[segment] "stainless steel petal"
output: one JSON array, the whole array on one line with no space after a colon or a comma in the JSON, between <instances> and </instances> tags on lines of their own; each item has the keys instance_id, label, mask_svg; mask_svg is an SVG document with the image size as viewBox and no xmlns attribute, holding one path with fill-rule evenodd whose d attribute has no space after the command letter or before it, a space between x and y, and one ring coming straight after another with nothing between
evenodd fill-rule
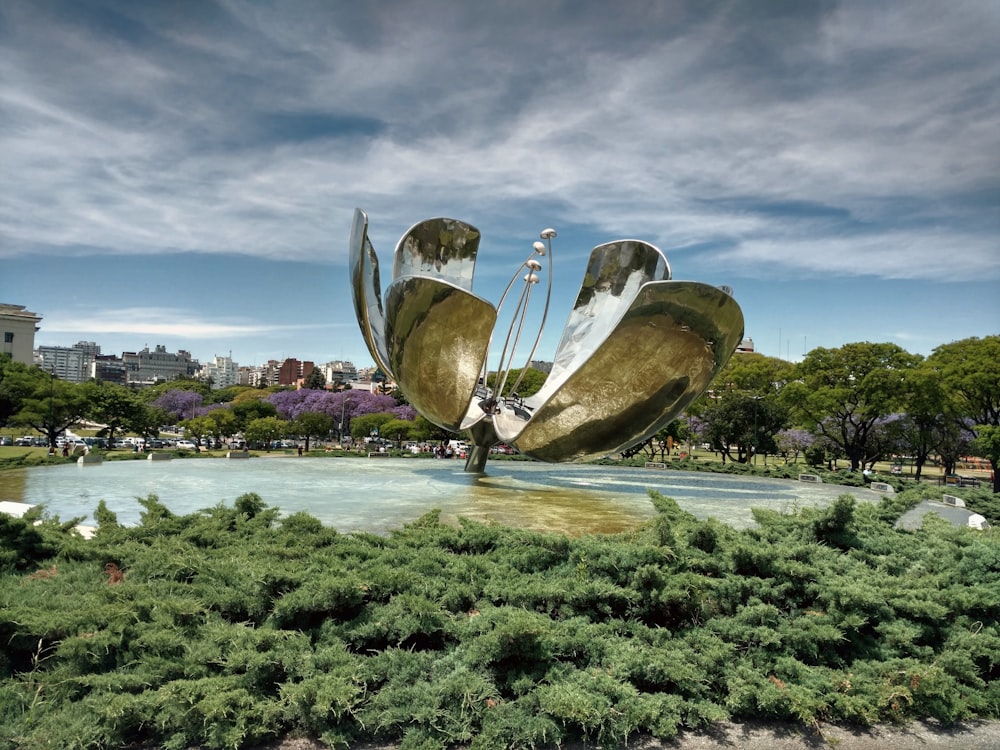
<instances>
[{"instance_id":1,"label":"stainless steel petal","mask_svg":"<svg viewBox=\"0 0 1000 750\"><path fill-rule=\"evenodd\" d=\"M543 461L585 460L620 451L660 430L701 394L732 354L743 335L743 313L732 297L716 287L694 282L663 281L646 284L608 335L584 361L581 354L575 359L576 369L568 373L558 390L535 408L530 420L513 442L525 454ZM506 440L500 428L497 435Z\"/></svg>"},{"instance_id":2,"label":"stainless steel petal","mask_svg":"<svg viewBox=\"0 0 1000 750\"><path fill-rule=\"evenodd\" d=\"M386 338L389 364L398 385L413 406L430 421L447 430L458 431L470 406L487 352L491 333L496 321L496 312L492 304L453 284L424 276L404 276L391 283L386 293Z\"/></svg>"},{"instance_id":3,"label":"stainless steel petal","mask_svg":"<svg viewBox=\"0 0 1000 750\"><path fill-rule=\"evenodd\" d=\"M460 220L444 218L434 218L417 223L406 232L397 244L394 257L393 280L410 275L428 276L445 281L471 292L477 253L481 236L478 229Z\"/></svg>"},{"instance_id":4,"label":"stainless steel petal","mask_svg":"<svg viewBox=\"0 0 1000 750\"><path fill-rule=\"evenodd\" d=\"M543 390L535 398L536 403L544 402L574 372L579 364L590 357L596 347L616 325L643 285L649 282L670 279L670 267L662 252L654 246L638 240L620 240L598 246L592 251L581 287L557 348L552 369Z\"/></svg>"},{"instance_id":5,"label":"stainless steel petal","mask_svg":"<svg viewBox=\"0 0 1000 750\"><path fill-rule=\"evenodd\" d=\"M389 377L393 377L393 372L390 366L384 333L385 323L381 295L378 260L367 234L368 218L363 210L355 209L350 241L350 262L353 298L357 319L363 336L369 350L379 366Z\"/></svg>"}]
</instances>

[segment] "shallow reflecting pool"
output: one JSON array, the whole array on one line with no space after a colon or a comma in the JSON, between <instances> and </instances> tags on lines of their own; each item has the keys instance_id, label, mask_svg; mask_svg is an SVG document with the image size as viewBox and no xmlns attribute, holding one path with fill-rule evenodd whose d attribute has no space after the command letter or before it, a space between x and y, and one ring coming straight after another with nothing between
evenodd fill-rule
<instances>
[{"instance_id":1,"label":"shallow reflecting pool","mask_svg":"<svg viewBox=\"0 0 1000 750\"><path fill-rule=\"evenodd\" d=\"M239 495L253 491L286 514L304 510L337 530L383 532L412 521L433 509L440 509L443 519L467 518L496 521L511 526L571 533L616 532L634 528L655 515L647 495L650 488L676 500L681 507L700 518L714 517L737 528L752 525L751 507L759 507L786 512L798 507L827 504L847 491L862 501L879 501L879 494L865 489L718 474L597 466L494 461L483 476L466 474L460 461L425 459L345 459L284 456L244 460L196 459L165 461L115 461L94 465L66 465L0 472L0 499L45 505L48 513L64 520L85 516L84 524L91 524L98 503L102 498L123 524L138 524L143 510L135 498L155 494L173 513L184 514L222 503L230 506Z\"/></svg>"}]
</instances>

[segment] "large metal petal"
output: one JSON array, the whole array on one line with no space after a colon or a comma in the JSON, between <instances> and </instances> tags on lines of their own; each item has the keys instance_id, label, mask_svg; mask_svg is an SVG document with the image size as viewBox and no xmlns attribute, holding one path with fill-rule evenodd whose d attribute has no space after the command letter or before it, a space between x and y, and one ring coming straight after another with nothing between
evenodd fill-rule
<instances>
[{"instance_id":1,"label":"large metal petal","mask_svg":"<svg viewBox=\"0 0 1000 750\"><path fill-rule=\"evenodd\" d=\"M492 304L453 284L424 276L404 276L391 283L386 293L386 339L389 363L398 385L413 406L430 421L447 430L458 431L469 409L487 352L491 333L496 321L496 311Z\"/></svg>"},{"instance_id":2,"label":"large metal petal","mask_svg":"<svg viewBox=\"0 0 1000 750\"><path fill-rule=\"evenodd\" d=\"M598 343L605 340L645 283L670 279L670 266L661 251L653 245L637 240L620 240L595 247L591 254L581 287L557 348L552 368L543 391L536 399L539 403L556 391L581 363L590 357Z\"/></svg>"},{"instance_id":3,"label":"large metal petal","mask_svg":"<svg viewBox=\"0 0 1000 750\"><path fill-rule=\"evenodd\" d=\"M379 366L388 377L393 377L393 372L390 366L384 333L385 322L382 304L378 260L367 234L368 218L363 210L355 209L350 241L350 262L353 298L357 317L362 334L370 352Z\"/></svg>"},{"instance_id":4,"label":"large metal petal","mask_svg":"<svg viewBox=\"0 0 1000 750\"><path fill-rule=\"evenodd\" d=\"M397 244L394 257L393 280L410 275L437 278L471 292L476 259L481 236L478 229L460 220L445 218L433 218L417 223L406 232Z\"/></svg>"},{"instance_id":5,"label":"large metal petal","mask_svg":"<svg viewBox=\"0 0 1000 750\"><path fill-rule=\"evenodd\" d=\"M521 452L545 462L585 460L618 452L658 432L687 407L704 390L733 353L743 335L744 320L741 309L729 294L715 287L694 282L663 281L646 284L604 341L566 377L560 387L535 408L530 420L513 442ZM499 437L509 442L508 437L498 431Z\"/></svg>"}]
</instances>

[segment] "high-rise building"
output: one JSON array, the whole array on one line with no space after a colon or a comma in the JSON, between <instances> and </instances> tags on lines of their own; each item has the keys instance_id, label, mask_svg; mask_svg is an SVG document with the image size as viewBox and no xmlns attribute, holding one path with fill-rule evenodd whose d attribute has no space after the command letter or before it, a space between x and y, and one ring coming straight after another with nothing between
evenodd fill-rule
<instances>
[{"instance_id":1,"label":"high-rise building","mask_svg":"<svg viewBox=\"0 0 1000 750\"><path fill-rule=\"evenodd\" d=\"M240 369L238 364L233 362L232 357L215 355L212 362L203 365L200 372L200 376L205 379L210 379L214 390L217 390L240 384Z\"/></svg>"},{"instance_id":2,"label":"high-rise building","mask_svg":"<svg viewBox=\"0 0 1000 750\"><path fill-rule=\"evenodd\" d=\"M73 347L46 346L39 346L35 351L35 360L41 368L63 380L79 383L85 382L90 379L95 359L95 353L91 347L74 345ZM89 345L93 342L80 342Z\"/></svg>"}]
</instances>

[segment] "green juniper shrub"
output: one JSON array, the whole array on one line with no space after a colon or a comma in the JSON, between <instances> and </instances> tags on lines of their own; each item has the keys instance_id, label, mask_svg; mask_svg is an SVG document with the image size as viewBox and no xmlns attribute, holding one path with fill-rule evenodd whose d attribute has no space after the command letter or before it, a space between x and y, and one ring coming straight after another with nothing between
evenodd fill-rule
<instances>
[{"instance_id":1,"label":"green juniper shrub","mask_svg":"<svg viewBox=\"0 0 1000 750\"><path fill-rule=\"evenodd\" d=\"M32 568L51 557L54 551L54 545L46 540L34 524L32 517L15 517L0 513L0 573L18 572Z\"/></svg>"},{"instance_id":2,"label":"green juniper shrub","mask_svg":"<svg viewBox=\"0 0 1000 750\"><path fill-rule=\"evenodd\" d=\"M468 521L449 525L435 512L389 534L337 534L306 514L281 515L253 493L187 516L175 516L152 495L144 499L141 524L124 528L102 503L97 506L97 536L87 542L57 518L0 519L5 555L0 582L0 750L70 747L119 748L135 742L163 748L240 748L290 733L309 735L339 748L372 739L423 748L553 747L580 739L614 748L644 734L665 740L725 718L770 718L813 726L823 722L865 724L930 718L945 723L1000 717L1000 536L928 518L916 532L895 529L896 518L933 491L910 487L873 505L842 497L827 508L754 512L755 526L741 531L692 517L667 497L650 495L658 515L637 532L572 538Z\"/></svg>"}]
</instances>

